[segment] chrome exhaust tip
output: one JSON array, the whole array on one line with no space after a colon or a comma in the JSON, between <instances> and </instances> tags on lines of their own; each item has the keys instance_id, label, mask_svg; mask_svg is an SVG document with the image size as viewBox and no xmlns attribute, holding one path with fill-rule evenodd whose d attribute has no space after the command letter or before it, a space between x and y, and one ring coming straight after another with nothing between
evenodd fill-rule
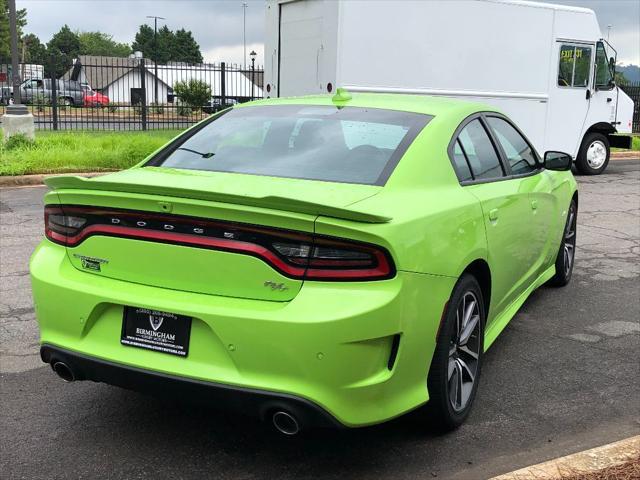
<instances>
[{"instance_id":1,"label":"chrome exhaust tip","mask_svg":"<svg viewBox=\"0 0 640 480\"><path fill-rule=\"evenodd\" d=\"M289 413L285 411L276 411L272 416L272 422L276 430L285 435L290 436L297 435L300 431L300 426L297 420L294 416Z\"/></svg>"},{"instance_id":2,"label":"chrome exhaust tip","mask_svg":"<svg viewBox=\"0 0 640 480\"><path fill-rule=\"evenodd\" d=\"M75 376L73 372L70 367L66 364L62 362L55 362L52 364L52 368L56 374L66 382L71 382L75 380Z\"/></svg>"}]
</instances>

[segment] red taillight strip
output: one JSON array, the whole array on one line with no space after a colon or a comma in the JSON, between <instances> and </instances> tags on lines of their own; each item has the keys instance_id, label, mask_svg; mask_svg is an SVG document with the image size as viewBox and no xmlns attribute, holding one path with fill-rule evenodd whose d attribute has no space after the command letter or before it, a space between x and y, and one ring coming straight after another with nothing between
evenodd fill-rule
<instances>
[{"instance_id":1,"label":"red taillight strip","mask_svg":"<svg viewBox=\"0 0 640 480\"><path fill-rule=\"evenodd\" d=\"M341 261L337 259L309 259L309 266L289 264L266 247L256 243L176 232L137 228L106 224L93 224L84 228L74 236L67 236L48 227L48 214L85 213L91 215L99 215L112 214L120 216L138 216L136 212L127 212L91 207L85 208L73 206L47 207L45 209L45 234L52 241L73 248L90 236L103 235L218 250L251 255L261 259L286 276L299 279L334 280L376 280L390 278L395 274L395 269L385 253L380 249L364 244L325 237L317 237L313 239L312 234L275 229L271 230L264 227L178 217L144 213L146 217L174 222L187 220L192 224L223 226L285 238L303 239L319 246L327 246L347 249L353 248L365 251L375 256L377 265L372 268L348 268L358 266L358 260L348 259ZM335 268L316 268L331 266Z\"/></svg>"}]
</instances>

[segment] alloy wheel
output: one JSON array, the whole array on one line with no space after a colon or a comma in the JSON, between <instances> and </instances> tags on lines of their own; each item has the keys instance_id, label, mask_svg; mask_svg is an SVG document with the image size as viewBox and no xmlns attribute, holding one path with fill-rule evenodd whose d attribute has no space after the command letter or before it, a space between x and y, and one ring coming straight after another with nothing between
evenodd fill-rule
<instances>
[{"instance_id":1,"label":"alloy wheel","mask_svg":"<svg viewBox=\"0 0 640 480\"><path fill-rule=\"evenodd\" d=\"M481 306L476 295L471 291L467 291L460 300L456 310L455 328L450 342L449 351L447 382L448 395L451 406L455 412L462 411L468 404L472 393L478 370L480 351L480 331L481 325L480 310Z\"/></svg>"},{"instance_id":2,"label":"alloy wheel","mask_svg":"<svg viewBox=\"0 0 640 480\"><path fill-rule=\"evenodd\" d=\"M563 246L564 264L564 272L567 277L570 273L574 262L576 238L576 209L572 202L569 210L567 222L565 230Z\"/></svg>"}]
</instances>

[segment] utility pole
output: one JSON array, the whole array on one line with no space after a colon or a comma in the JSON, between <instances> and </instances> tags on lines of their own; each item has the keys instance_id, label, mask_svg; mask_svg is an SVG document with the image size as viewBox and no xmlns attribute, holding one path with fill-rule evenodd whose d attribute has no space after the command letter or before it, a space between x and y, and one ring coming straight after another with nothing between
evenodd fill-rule
<instances>
[{"instance_id":1,"label":"utility pole","mask_svg":"<svg viewBox=\"0 0 640 480\"><path fill-rule=\"evenodd\" d=\"M12 80L14 105L21 105L21 97L20 86L21 80L19 70L17 27L17 21L16 0L9 0L10 32L10 44L12 63Z\"/></svg>"},{"instance_id":2,"label":"utility pole","mask_svg":"<svg viewBox=\"0 0 640 480\"><path fill-rule=\"evenodd\" d=\"M147 16L147 18L154 18L154 52L156 57L154 60L154 100L156 107L158 104L158 74L157 61L158 55L157 32L157 23L158 19L165 20L165 17L153 16Z\"/></svg>"},{"instance_id":3,"label":"utility pole","mask_svg":"<svg viewBox=\"0 0 640 480\"><path fill-rule=\"evenodd\" d=\"M245 71L246 69L246 10L248 6L248 3L244 2L242 3L243 13L243 67Z\"/></svg>"}]
</instances>

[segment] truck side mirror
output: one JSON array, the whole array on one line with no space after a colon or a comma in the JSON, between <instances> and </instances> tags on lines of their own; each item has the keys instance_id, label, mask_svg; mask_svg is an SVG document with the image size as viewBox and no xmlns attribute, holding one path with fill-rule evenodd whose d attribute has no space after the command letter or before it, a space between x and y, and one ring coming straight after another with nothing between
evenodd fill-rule
<instances>
[{"instance_id":1,"label":"truck side mirror","mask_svg":"<svg viewBox=\"0 0 640 480\"><path fill-rule=\"evenodd\" d=\"M609 60L609 68L612 73L615 72L615 59L614 57L610 57Z\"/></svg>"},{"instance_id":2,"label":"truck side mirror","mask_svg":"<svg viewBox=\"0 0 640 480\"><path fill-rule=\"evenodd\" d=\"M544 157L544 168L549 170L560 171L567 171L571 169L572 164L573 160L571 155L563 152L553 151L546 151Z\"/></svg>"}]
</instances>

